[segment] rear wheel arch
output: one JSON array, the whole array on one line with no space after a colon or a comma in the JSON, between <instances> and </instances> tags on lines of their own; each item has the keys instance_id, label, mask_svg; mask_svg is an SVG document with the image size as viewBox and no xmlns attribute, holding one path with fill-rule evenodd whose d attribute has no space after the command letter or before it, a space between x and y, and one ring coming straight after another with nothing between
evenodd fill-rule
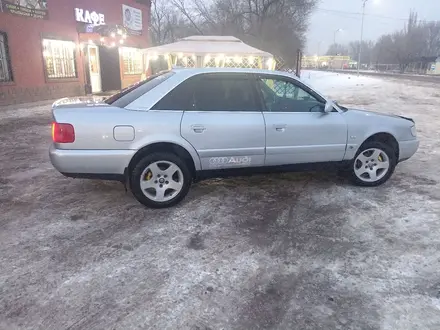
<instances>
[{"instance_id":1,"label":"rear wheel arch","mask_svg":"<svg viewBox=\"0 0 440 330\"><path fill-rule=\"evenodd\" d=\"M194 179L196 172L196 168L193 157L191 156L190 152L180 145L175 143L167 142L159 142L147 145L138 150L131 160L128 166L128 173L130 174L133 170L138 162L143 159L147 155L152 153L161 152L167 152L172 153L176 155L183 160L184 160L187 165Z\"/></svg>"}]
</instances>

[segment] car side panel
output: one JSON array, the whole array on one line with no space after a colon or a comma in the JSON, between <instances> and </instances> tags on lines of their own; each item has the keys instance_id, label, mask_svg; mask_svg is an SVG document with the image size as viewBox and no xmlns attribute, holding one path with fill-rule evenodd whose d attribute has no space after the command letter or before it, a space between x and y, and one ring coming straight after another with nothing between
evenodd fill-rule
<instances>
[{"instance_id":1,"label":"car side panel","mask_svg":"<svg viewBox=\"0 0 440 330\"><path fill-rule=\"evenodd\" d=\"M411 141L401 141L399 144L399 161L403 161L408 159L414 155L417 151L419 147L419 141L417 140L413 140Z\"/></svg>"},{"instance_id":2,"label":"car side panel","mask_svg":"<svg viewBox=\"0 0 440 330\"><path fill-rule=\"evenodd\" d=\"M407 141L416 143L417 138L411 135L411 128L414 124L410 121L393 116L388 116L384 115L378 116L377 115L366 111L352 110L348 110L341 115L346 119L348 126L348 138L347 149L344 160L349 160L353 159L363 142L375 134L380 133L387 133L393 136L397 141L400 144Z\"/></svg>"},{"instance_id":3,"label":"car side panel","mask_svg":"<svg viewBox=\"0 0 440 330\"><path fill-rule=\"evenodd\" d=\"M143 122L135 124L136 130L136 138L130 145L130 149L138 150L146 146L156 143L169 143L178 145L184 148L192 157L196 170L200 170L201 168L200 158L193 146L184 139L180 134L180 125L183 115L183 111L151 110L147 112L140 112L145 114Z\"/></svg>"},{"instance_id":4,"label":"car side panel","mask_svg":"<svg viewBox=\"0 0 440 330\"><path fill-rule=\"evenodd\" d=\"M57 149L53 144L49 150L49 154L52 165L61 173L76 173L99 174L116 174L123 175L125 169L136 152L136 150L77 150Z\"/></svg>"},{"instance_id":5,"label":"car side panel","mask_svg":"<svg viewBox=\"0 0 440 330\"><path fill-rule=\"evenodd\" d=\"M130 126L137 122L141 121L143 117L141 113L130 112L124 109L104 105L100 106L94 106L78 105L76 106L58 107L53 110L53 118L59 123L68 123L74 125L75 135L75 141L71 143L55 145L59 149L114 149L120 150L129 148L131 141L116 141L113 136L113 130L116 125L126 125Z\"/></svg>"},{"instance_id":6,"label":"car side panel","mask_svg":"<svg viewBox=\"0 0 440 330\"><path fill-rule=\"evenodd\" d=\"M264 112L266 127L266 165L271 166L278 165L338 161L343 160L346 148L347 136L347 126L344 118L337 112L330 113L272 112Z\"/></svg>"},{"instance_id":7,"label":"car side panel","mask_svg":"<svg viewBox=\"0 0 440 330\"><path fill-rule=\"evenodd\" d=\"M262 112L218 111L213 112L207 111L186 111L183 117L181 127L182 137L196 149L201 161L202 170L254 166L263 166L265 157L265 127Z\"/></svg>"},{"instance_id":8,"label":"car side panel","mask_svg":"<svg viewBox=\"0 0 440 330\"><path fill-rule=\"evenodd\" d=\"M187 150L193 159L196 170L201 170L200 158L194 148L184 139L180 136L180 127L183 111L134 111L108 106L100 106L98 107L76 107L58 108L54 110L54 117L57 122L73 124L75 131L75 142L66 144L54 144L54 149L69 150L76 150L91 151L82 153L88 156L94 149L98 155L101 151L110 151L104 153L109 156L114 149L114 155L123 154L124 159L116 160L117 166L120 169L123 162L127 167L132 157L126 158L124 150L137 152L136 151L148 145L159 142L176 144ZM115 127L132 128L133 135L132 139L126 138L126 133L121 141L115 138ZM84 161L91 158L87 156Z\"/></svg>"}]
</instances>

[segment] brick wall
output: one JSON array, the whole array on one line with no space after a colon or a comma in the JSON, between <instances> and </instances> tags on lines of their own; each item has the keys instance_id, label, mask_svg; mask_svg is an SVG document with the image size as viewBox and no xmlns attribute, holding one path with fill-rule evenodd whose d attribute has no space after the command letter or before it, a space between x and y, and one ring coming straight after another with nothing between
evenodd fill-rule
<instances>
[{"instance_id":1,"label":"brick wall","mask_svg":"<svg viewBox=\"0 0 440 330\"><path fill-rule=\"evenodd\" d=\"M22 87L13 85L0 87L0 106L23 103L33 102L37 101L55 99L72 96L84 95L84 85L77 82L49 84L36 87Z\"/></svg>"},{"instance_id":2,"label":"brick wall","mask_svg":"<svg viewBox=\"0 0 440 330\"><path fill-rule=\"evenodd\" d=\"M147 48L149 44L148 37L148 30L150 13L149 1L125 0L53 0L47 1L48 7L48 19L38 19L25 17L0 11L0 32L7 34L9 52L13 78L13 82L0 82L0 105L6 105L52 99L70 96L84 95L85 71L84 73L85 58L79 44L79 35L77 29L78 24L75 20L74 9L76 7L105 14L105 22L111 25L122 24L122 4L129 5L143 10L143 34L139 36L129 36L124 45L128 47ZM75 42L78 47L76 53L77 78L62 81L52 81L45 76L42 40L47 37Z\"/></svg>"},{"instance_id":3,"label":"brick wall","mask_svg":"<svg viewBox=\"0 0 440 330\"><path fill-rule=\"evenodd\" d=\"M122 89L127 87L140 81L142 76L143 75L122 75L121 84Z\"/></svg>"}]
</instances>

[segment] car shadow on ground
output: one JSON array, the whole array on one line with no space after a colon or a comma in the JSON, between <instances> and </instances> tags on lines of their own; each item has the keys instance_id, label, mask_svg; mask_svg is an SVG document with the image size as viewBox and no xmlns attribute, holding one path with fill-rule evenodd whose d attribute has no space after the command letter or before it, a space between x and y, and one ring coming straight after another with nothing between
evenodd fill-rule
<instances>
[{"instance_id":1,"label":"car shadow on ground","mask_svg":"<svg viewBox=\"0 0 440 330\"><path fill-rule=\"evenodd\" d=\"M250 193L254 190L263 191L267 189L276 194L271 197L278 199L283 199L288 198L292 189L304 188L308 184L313 182L323 187L331 187L332 185L343 186L352 186L350 180L334 171L330 172L305 172L275 173L255 175L230 177L226 178L216 178L208 179L192 184L187 197L178 205L172 208L181 208L188 204L226 189L233 194L236 188L238 194L242 188L245 192ZM123 184L118 182L94 180L80 180L84 192L96 194L117 194L124 195L136 201L127 185L127 194ZM147 208L138 203L139 207L147 209ZM130 204L130 209L136 206ZM124 201L128 201L125 196ZM73 179L76 181L81 179Z\"/></svg>"}]
</instances>

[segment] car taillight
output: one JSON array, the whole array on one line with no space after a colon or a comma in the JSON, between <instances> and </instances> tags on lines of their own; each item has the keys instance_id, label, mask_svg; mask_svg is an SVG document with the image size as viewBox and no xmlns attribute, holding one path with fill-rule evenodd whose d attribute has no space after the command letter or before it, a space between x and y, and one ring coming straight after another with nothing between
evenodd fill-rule
<instances>
[{"instance_id":1,"label":"car taillight","mask_svg":"<svg viewBox=\"0 0 440 330\"><path fill-rule=\"evenodd\" d=\"M74 127L70 124L53 122L52 125L52 138L54 143L73 143L75 140L75 134Z\"/></svg>"}]
</instances>

